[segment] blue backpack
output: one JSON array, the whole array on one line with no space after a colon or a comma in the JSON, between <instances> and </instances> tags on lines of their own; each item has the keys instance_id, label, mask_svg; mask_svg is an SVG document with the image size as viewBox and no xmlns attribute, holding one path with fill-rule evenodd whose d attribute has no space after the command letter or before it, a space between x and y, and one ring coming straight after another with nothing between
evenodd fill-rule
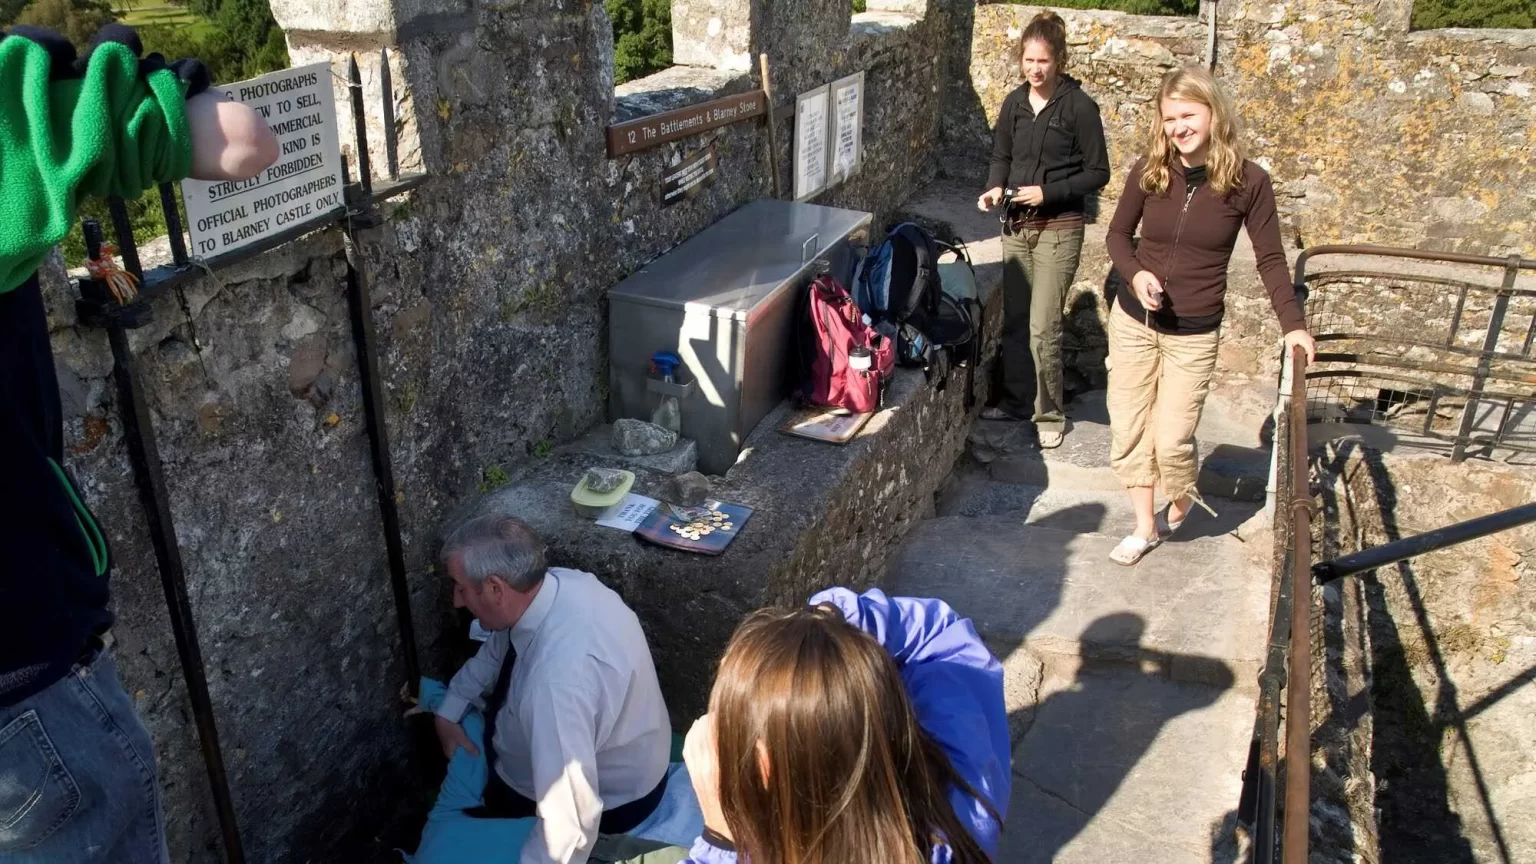
<instances>
[{"instance_id":1,"label":"blue backpack","mask_svg":"<svg viewBox=\"0 0 1536 864\"><path fill-rule=\"evenodd\" d=\"M921 367L942 381L951 359L938 348L962 348L968 353L977 332L969 308L944 293L937 264L941 249L958 252L951 246L938 242L920 226L909 222L896 225L881 243L869 251L855 274L853 295L856 305L873 320L876 329L895 339L898 364Z\"/></svg>"}]
</instances>

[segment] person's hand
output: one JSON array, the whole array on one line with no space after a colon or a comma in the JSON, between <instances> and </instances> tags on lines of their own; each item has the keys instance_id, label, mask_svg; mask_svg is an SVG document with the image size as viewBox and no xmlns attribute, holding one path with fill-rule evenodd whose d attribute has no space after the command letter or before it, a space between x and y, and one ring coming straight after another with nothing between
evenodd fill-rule
<instances>
[{"instance_id":1,"label":"person's hand","mask_svg":"<svg viewBox=\"0 0 1536 864\"><path fill-rule=\"evenodd\" d=\"M435 728L446 758L451 760L456 749L461 747L472 756L479 756L479 750L470 739L466 731L460 723L448 720L441 716L435 716Z\"/></svg>"},{"instance_id":2,"label":"person's hand","mask_svg":"<svg viewBox=\"0 0 1536 864\"><path fill-rule=\"evenodd\" d=\"M1043 203L1043 189L1039 186L1029 186L1020 188L1012 199L1014 203L1021 204L1028 206L1038 206Z\"/></svg>"},{"instance_id":3,"label":"person's hand","mask_svg":"<svg viewBox=\"0 0 1536 864\"><path fill-rule=\"evenodd\" d=\"M1316 352L1316 345L1314 337L1305 329L1297 329L1284 334L1284 343L1288 363L1294 352L1294 348L1299 347L1304 351L1309 365L1315 362Z\"/></svg>"},{"instance_id":4,"label":"person's hand","mask_svg":"<svg viewBox=\"0 0 1536 864\"><path fill-rule=\"evenodd\" d=\"M1132 288L1137 299L1143 307L1149 310L1157 310L1162 307L1163 293L1160 281L1150 271L1140 271L1132 280Z\"/></svg>"},{"instance_id":5,"label":"person's hand","mask_svg":"<svg viewBox=\"0 0 1536 864\"><path fill-rule=\"evenodd\" d=\"M192 139L192 178L200 180L243 180L257 175L277 160L279 153L279 143L276 136L258 112L215 91L207 91L186 100L186 112Z\"/></svg>"},{"instance_id":6,"label":"person's hand","mask_svg":"<svg viewBox=\"0 0 1536 864\"><path fill-rule=\"evenodd\" d=\"M980 211L985 212L992 210L1002 202L1004 194L1003 187L993 187L982 194L978 199L977 206Z\"/></svg>"},{"instance_id":7,"label":"person's hand","mask_svg":"<svg viewBox=\"0 0 1536 864\"><path fill-rule=\"evenodd\" d=\"M685 739L683 756L704 820L705 826L715 833L734 842L720 804L717 738L713 716L706 714L694 722Z\"/></svg>"}]
</instances>

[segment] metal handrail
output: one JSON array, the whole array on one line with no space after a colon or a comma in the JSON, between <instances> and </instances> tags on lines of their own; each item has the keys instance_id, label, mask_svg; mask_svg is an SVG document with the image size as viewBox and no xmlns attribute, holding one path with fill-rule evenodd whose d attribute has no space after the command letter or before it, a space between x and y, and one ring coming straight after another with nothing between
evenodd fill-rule
<instances>
[{"instance_id":1,"label":"metal handrail","mask_svg":"<svg viewBox=\"0 0 1536 864\"><path fill-rule=\"evenodd\" d=\"M1310 492L1306 406L1306 358L1300 349L1294 349L1290 361L1289 390L1284 408L1286 435L1277 437L1277 456L1288 459L1290 508L1278 528L1292 532L1280 567L1266 661L1260 676L1258 716L1238 816L1254 833L1252 864L1274 864L1277 859L1284 864L1306 864L1309 855L1310 801L1312 640L1310 636L1313 586L1387 566L1406 559L1536 522L1536 503L1530 503L1394 541L1328 561L1312 563L1311 533L1312 501ZM1276 823L1282 679L1286 689L1284 720L1286 773L1283 823L1277 844Z\"/></svg>"},{"instance_id":2,"label":"metal handrail","mask_svg":"<svg viewBox=\"0 0 1536 864\"><path fill-rule=\"evenodd\" d=\"M1286 708L1286 788L1284 830L1282 848L1284 864L1306 864L1308 857L1310 798L1310 710L1311 646L1310 630L1311 596L1311 499L1309 485L1308 456L1309 450L1305 398L1306 355L1301 348L1292 348L1289 441L1291 452L1291 525L1292 537L1290 657Z\"/></svg>"},{"instance_id":3,"label":"metal handrail","mask_svg":"<svg viewBox=\"0 0 1536 864\"><path fill-rule=\"evenodd\" d=\"M1307 261L1318 255L1331 254L1364 254L1434 262L1453 263L1495 267L1513 266L1519 269L1536 271L1536 260L1519 260L1512 265L1510 259L1459 253L1397 248L1367 244L1333 244L1307 248L1298 255L1295 267L1295 284L1300 287L1304 284Z\"/></svg>"},{"instance_id":4,"label":"metal handrail","mask_svg":"<svg viewBox=\"0 0 1536 864\"><path fill-rule=\"evenodd\" d=\"M1367 245L1327 245L1305 249L1297 259L1294 284L1299 298L1306 298L1309 285L1326 283L1330 277L1399 277L1414 281L1458 287L1456 305L1445 341L1435 349L1478 360L1472 369L1439 362L1354 352L1319 355L1318 361L1354 363L1357 370L1313 372L1314 379L1331 376L1354 377L1362 365L1377 369L1404 369L1469 378L1468 386L1454 391L1438 379L1419 382L1434 390L1421 435L1451 441L1451 461L1460 462L1466 458L1469 444L1491 443L1523 451L1527 446L1506 441L1506 427L1516 402L1529 403L1530 398L1515 393L1494 399L1505 403L1504 416L1488 443L1476 433L1477 406L1494 396L1487 391L1489 382L1536 383L1528 369L1500 369L1495 362L1530 363L1536 342L1536 318L1530 323L1518 356L1498 349L1512 301L1536 298L1536 291L1516 287L1522 271L1536 271L1536 261L1510 254L1507 258ZM1312 257L1325 254L1372 256L1503 269L1503 280L1497 287L1417 274L1395 274L1353 271L1307 275L1306 268ZM1494 297L1478 350L1456 344L1471 291ZM1465 396L1460 422L1453 435L1430 429L1437 400L1453 393ZM1426 347L1422 339L1385 340L1362 334L1370 342ZM1343 341L1356 338L1348 333L1326 333L1324 339ZM1370 377L1382 377L1374 370Z\"/></svg>"},{"instance_id":5,"label":"metal handrail","mask_svg":"<svg viewBox=\"0 0 1536 864\"><path fill-rule=\"evenodd\" d=\"M1314 565L1311 575L1317 584L1323 584L1334 580L1387 566L1407 559L1500 532L1536 522L1536 503L1530 503L1429 531Z\"/></svg>"},{"instance_id":6,"label":"metal handrail","mask_svg":"<svg viewBox=\"0 0 1536 864\"><path fill-rule=\"evenodd\" d=\"M1277 850L1283 852L1285 864L1306 864L1310 757L1288 760L1283 843L1276 843L1277 779L1280 760L1281 690L1288 690L1287 701L1294 709L1286 715L1286 754L1309 753L1310 603L1310 532L1311 504L1308 479L1308 439L1305 403L1306 354L1296 347L1288 358L1288 392L1277 407L1276 460L1273 480L1278 491L1289 485L1289 510L1277 509L1277 543L1287 528L1292 532L1291 542L1285 546L1279 569L1264 666L1259 675L1259 704L1238 813L1240 822L1250 827L1253 837L1252 864L1275 864Z\"/></svg>"}]
</instances>

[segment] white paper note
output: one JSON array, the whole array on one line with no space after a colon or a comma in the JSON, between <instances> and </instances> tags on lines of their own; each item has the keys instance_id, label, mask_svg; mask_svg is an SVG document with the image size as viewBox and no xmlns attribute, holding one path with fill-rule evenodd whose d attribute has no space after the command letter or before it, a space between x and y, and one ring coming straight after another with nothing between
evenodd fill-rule
<instances>
[{"instance_id":1,"label":"white paper note","mask_svg":"<svg viewBox=\"0 0 1536 864\"><path fill-rule=\"evenodd\" d=\"M661 503L656 499L630 492L621 502L608 509L595 523L601 526L612 528L632 533Z\"/></svg>"}]
</instances>

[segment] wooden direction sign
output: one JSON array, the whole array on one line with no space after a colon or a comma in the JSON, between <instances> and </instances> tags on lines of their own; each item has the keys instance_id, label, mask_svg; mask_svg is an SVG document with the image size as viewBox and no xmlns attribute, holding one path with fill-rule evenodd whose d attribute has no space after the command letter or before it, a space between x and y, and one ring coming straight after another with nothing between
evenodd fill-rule
<instances>
[{"instance_id":1,"label":"wooden direction sign","mask_svg":"<svg viewBox=\"0 0 1536 864\"><path fill-rule=\"evenodd\" d=\"M716 128L763 115L767 102L763 91L752 91L747 93L729 96L696 105L644 117L607 127L607 155L612 158L659 145Z\"/></svg>"}]
</instances>

